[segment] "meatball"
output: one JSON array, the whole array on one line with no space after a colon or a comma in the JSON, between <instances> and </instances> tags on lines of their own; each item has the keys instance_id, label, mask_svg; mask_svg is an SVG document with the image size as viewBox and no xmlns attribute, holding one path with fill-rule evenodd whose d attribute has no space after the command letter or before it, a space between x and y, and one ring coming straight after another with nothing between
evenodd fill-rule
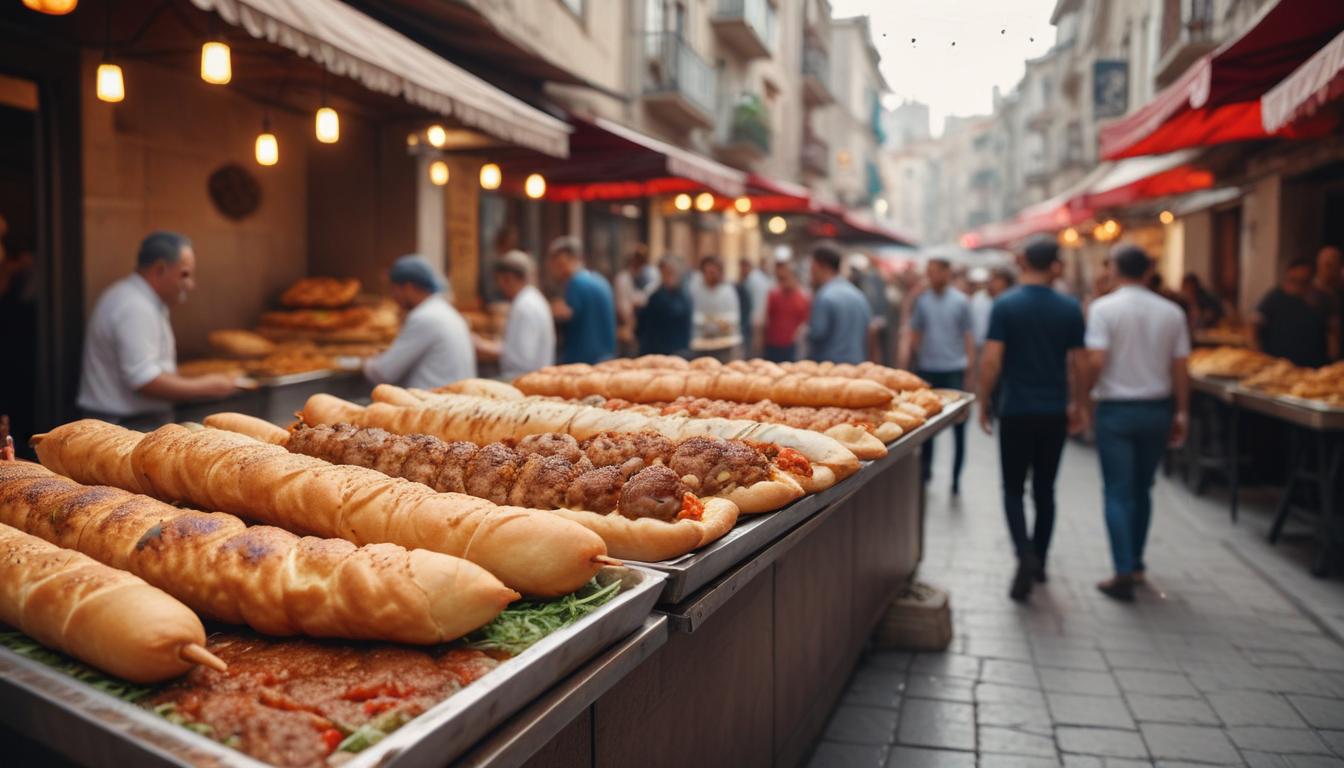
<instances>
[{"instance_id":1,"label":"meatball","mask_svg":"<svg viewBox=\"0 0 1344 768\"><path fill-rule=\"evenodd\" d=\"M522 460L516 451L501 443L492 443L479 449L467 464L464 482L465 492L473 496L487 499L498 504L505 504L513 487Z\"/></svg>"},{"instance_id":2,"label":"meatball","mask_svg":"<svg viewBox=\"0 0 1344 768\"><path fill-rule=\"evenodd\" d=\"M526 436L517 441L515 448L522 455L537 454L544 456L557 456L565 459L572 463L577 463L585 456L577 440L571 435L560 433L541 433Z\"/></svg>"},{"instance_id":3,"label":"meatball","mask_svg":"<svg viewBox=\"0 0 1344 768\"><path fill-rule=\"evenodd\" d=\"M618 509L621 515L633 519L648 517L671 522L676 520L682 508L682 498L687 488L675 471L665 466L657 465L644 468L626 482L620 494Z\"/></svg>"},{"instance_id":4,"label":"meatball","mask_svg":"<svg viewBox=\"0 0 1344 768\"><path fill-rule=\"evenodd\" d=\"M650 431L633 433L603 432L587 442L585 453L595 466L619 465L634 457L640 458L647 464L664 463L673 450L673 443L658 433Z\"/></svg>"},{"instance_id":5,"label":"meatball","mask_svg":"<svg viewBox=\"0 0 1344 768\"><path fill-rule=\"evenodd\" d=\"M724 453L725 459L732 476L732 481L741 486L749 486L770 478L770 463L764 454L741 441L735 440L728 440Z\"/></svg>"},{"instance_id":6,"label":"meatball","mask_svg":"<svg viewBox=\"0 0 1344 768\"><path fill-rule=\"evenodd\" d=\"M427 435L418 434L403 437L397 441L404 449L407 454L398 474L405 479L424 484L439 490L435 483L443 463L443 458L446 451L446 444L437 438Z\"/></svg>"},{"instance_id":7,"label":"meatball","mask_svg":"<svg viewBox=\"0 0 1344 768\"><path fill-rule=\"evenodd\" d=\"M626 481L618 466L607 466L591 470L580 475L570 484L566 495L567 506L577 509L585 510L606 514L616 509L622 487Z\"/></svg>"},{"instance_id":8,"label":"meatball","mask_svg":"<svg viewBox=\"0 0 1344 768\"><path fill-rule=\"evenodd\" d=\"M440 459L439 469L431 486L440 492L466 493L465 483L468 464L480 448L472 442L455 441L444 444L444 449Z\"/></svg>"},{"instance_id":9,"label":"meatball","mask_svg":"<svg viewBox=\"0 0 1344 768\"><path fill-rule=\"evenodd\" d=\"M739 441L702 436L683 441L672 455L670 466L679 477L692 476L699 481L698 493L713 495L733 485L749 486L769 477L769 464L764 455Z\"/></svg>"},{"instance_id":10,"label":"meatball","mask_svg":"<svg viewBox=\"0 0 1344 768\"><path fill-rule=\"evenodd\" d=\"M374 466L378 458L391 434L381 429L374 428L368 429L351 428L354 429L343 442L343 450L340 457L339 463L368 467Z\"/></svg>"},{"instance_id":11,"label":"meatball","mask_svg":"<svg viewBox=\"0 0 1344 768\"><path fill-rule=\"evenodd\" d=\"M518 471L517 479L509 496L509 504L540 509L553 509L565 506L566 495L572 481L580 474L578 469L570 462L561 457L533 454L526 457Z\"/></svg>"}]
</instances>

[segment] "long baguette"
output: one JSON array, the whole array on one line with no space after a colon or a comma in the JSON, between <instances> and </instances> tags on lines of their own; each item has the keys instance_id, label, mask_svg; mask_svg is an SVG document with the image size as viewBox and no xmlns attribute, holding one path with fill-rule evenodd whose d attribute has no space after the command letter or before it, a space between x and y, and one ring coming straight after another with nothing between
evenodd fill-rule
<instances>
[{"instance_id":1,"label":"long baguette","mask_svg":"<svg viewBox=\"0 0 1344 768\"><path fill-rule=\"evenodd\" d=\"M61 651L112 675L140 684L164 681L188 671L195 663L183 657L204 651L205 633L201 621L187 606L134 575L99 563L76 551L61 548L12 527L0 523L0 622L14 627L48 647ZM217 669L224 662L215 659Z\"/></svg>"},{"instance_id":2,"label":"long baguette","mask_svg":"<svg viewBox=\"0 0 1344 768\"><path fill-rule=\"evenodd\" d=\"M273 526L247 526L234 515L180 509L150 498L114 488L84 486L32 463L0 463L0 521L63 547L79 551L111 567L127 571L160 588L207 617L227 623L246 624L265 634L385 640L421 644L444 642L467 633L490 621L517 595L476 564L437 553L382 544L359 547L339 539L302 538Z\"/></svg>"},{"instance_id":3,"label":"long baguette","mask_svg":"<svg viewBox=\"0 0 1344 768\"><path fill-rule=\"evenodd\" d=\"M877 382L864 379L814 376L796 376L772 377L728 370L676 372L657 370L629 370L607 371L595 369L578 375L555 369L543 369L520 376L513 385L525 394L564 397L574 399L597 395L644 403L671 401L684 396L729 400L746 403L770 400L785 406L835 406L855 408L886 406L893 398L893 392Z\"/></svg>"},{"instance_id":4,"label":"long baguette","mask_svg":"<svg viewBox=\"0 0 1344 768\"><path fill-rule=\"evenodd\" d=\"M598 535L570 521L536 510L503 506L462 494L437 494L430 489L362 467L339 466L220 429L192 430L169 424L141 437L131 454L135 484L130 489L167 501L182 502L241 515L300 533L343 538L358 544L385 542L463 557L484 567L511 588L530 595L557 596L573 592L588 582L602 565L607 549ZM127 430L92 419L58 426L36 445L39 457L47 466L83 482L105 482L87 470L92 464L80 449L102 441L90 436Z\"/></svg>"},{"instance_id":5,"label":"long baguette","mask_svg":"<svg viewBox=\"0 0 1344 768\"><path fill-rule=\"evenodd\" d=\"M859 470L858 457L833 439L819 433L784 426L740 420L650 416L630 411L615 411L569 402L546 400L503 401L459 395L425 394L418 407L393 406L381 401L407 391L381 384L373 391L375 401L367 409L325 394L311 396L302 411L306 424L329 424L343 421L364 426L375 426L400 434L430 434L445 440L467 440L480 443L546 432L563 432L583 441L607 431L634 432L650 429L676 441L703 435L771 444L796 450L812 463L813 476L799 481L809 493L819 490Z\"/></svg>"}]
</instances>

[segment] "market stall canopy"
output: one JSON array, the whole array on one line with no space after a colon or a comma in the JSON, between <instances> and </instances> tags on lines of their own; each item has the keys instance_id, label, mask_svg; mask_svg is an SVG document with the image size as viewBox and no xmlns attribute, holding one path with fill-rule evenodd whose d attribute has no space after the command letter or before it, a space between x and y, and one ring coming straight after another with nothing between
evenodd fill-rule
<instances>
[{"instance_id":1,"label":"market stall canopy","mask_svg":"<svg viewBox=\"0 0 1344 768\"><path fill-rule=\"evenodd\" d=\"M1081 199L1073 201L1077 207L1094 210L1123 206L1139 201L1179 194L1212 187L1214 179L1212 173L1191 165L1202 152L1191 149L1162 155L1128 158L1115 163L1082 194Z\"/></svg>"},{"instance_id":2,"label":"market stall canopy","mask_svg":"<svg viewBox=\"0 0 1344 768\"><path fill-rule=\"evenodd\" d=\"M573 132L570 138L570 156L564 160L542 158L530 153L503 153L498 161L507 171L538 171L546 176L548 183L546 198L551 201L628 199L708 189L721 196L738 197L746 191L746 174L687 150L680 148L603 118L572 116Z\"/></svg>"},{"instance_id":3,"label":"market stall canopy","mask_svg":"<svg viewBox=\"0 0 1344 768\"><path fill-rule=\"evenodd\" d=\"M811 197L811 191L804 186L759 175L753 173L748 176L747 183L748 188L747 195L751 201L751 210L760 213L804 213L818 211L821 206Z\"/></svg>"},{"instance_id":4,"label":"market stall canopy","mask_svg":"<svg viewBox=\"0 0 1344 768\"><path fill-rule=\"evenodd\" d=\"M878 245L916 246L917 242L913 236L881 223L872 220L860 214L838 205L821 205L819 218L822 224L827 225L823 233L827 237L846 243L861 243Z\"/></svg>"},{"instance_id":5,"label":"market stall canopy","mask_svg":"<svg viewBox=\"0 0 1344 768\"><path fill-rule=\"evenodd\" d=\"M1008 247L1032 235L1047 232L1057 232L1085 221L1092 217L1093 212L1083 204L1083 194L1112 169L1112 164L1102 163L1066 190L1044 201L1026 207L1012 219L990 224L962 236L961 245L966 248L1001 248Z\"/></svg>"},{"instance_id":6,"label":"market stall canopy","mask_svg":"<svg viewBox=\"0 0 1344 768\"><path fill-rule=\"evenodd\" d=\"M1175 216L1179 217L1206 210L1240 199L1244 194L1241 188L1233 186L1197 191L1180 197L1170 203L1167 207Z\"/></svg>"},{"instance_id":7,"label":"market stall canopy","mask_svg":"<svg viewBox=\"0 0 1344 768\"><path fill-rule=\"evenodd\" d=\"M1344 31L1341 31L1334 39L1289 76L1261 97L1261 115L1263 129L1269 133L1277 132L1298 121L1314 115L1323 105L1344 95Z\"/></svg>"},{"instance_id":8,"label":"market stall canopy","mask_svg":"<svg viewBox=\"0 0 1344 768\"><path fill-rule=\"evenodd\" d=\"M569 126L486 83L388 27L337 0L191 0L202 11L213 11L228 23L246 30L253 38L264 39L317 62L332 74L355 79L370 90L404 98L407 102L442 115L501 140L559 158L567 155Z\"/></svg>"},{"instance_id":9,"label":"market stall canopy","mask_svg":"<svg viewBox=\"0 0 1344 768\"><path fill-rule=\"evenodd\" d=\"M1331 126L1323 124L1284 127L1273 134L1266 131L1261 118L1261 96L1344 29L1344 3L1337 0L1277 0L1267 5L1245 32L1197 61L1179 78L1137 111L1100 129L1100 154L1106 159L1165 153L1190 147L1275 136L1290 138L1323 135Z\"/></svg>"}]
</instances>

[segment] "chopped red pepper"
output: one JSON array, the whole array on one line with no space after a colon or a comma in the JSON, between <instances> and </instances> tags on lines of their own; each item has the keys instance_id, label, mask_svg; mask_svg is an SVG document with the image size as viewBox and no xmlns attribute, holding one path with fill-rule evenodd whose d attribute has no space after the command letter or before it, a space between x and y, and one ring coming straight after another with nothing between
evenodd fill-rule
<instances>
[{"instance_id":1,"label":"chopped red pepper","mask_svg":"<svg viewBox=\"0 0 1344 768\"><path fill-rule=\"evenodd\" d=\"M344 736L340 730L334 728L330 728L323 731L321 735L324 744L328 754L333 753L344 739Z\"/></svg>"},{"instance_id":2,"label":"chopped red pepper","mask_svg":"<svg viewBox=\"0 0 1344 768\"><path fill-rule=\"evenodd\" d=\"M688 491L683 494L682 508L677 517L678 520L689 519L698 521L702 519L704 507L702 502L692 493Z\"/></svg>"}]
</instances>

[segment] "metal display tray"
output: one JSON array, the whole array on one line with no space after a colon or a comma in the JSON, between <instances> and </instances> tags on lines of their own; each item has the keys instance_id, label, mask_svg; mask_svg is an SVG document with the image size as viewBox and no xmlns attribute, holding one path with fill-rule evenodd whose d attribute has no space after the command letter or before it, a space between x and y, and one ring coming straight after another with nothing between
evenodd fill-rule
<instances>
[{"instance_id":1,"label":"metal display tray","mask_svg":"<svg viewBox=\"0 0 1344 768\"><path fill-rule=\"evenodd\" d=\"M1283 420L1304 428L1317 431L1337 431L1344 430L1344 409L1333 407L1316 401L1289 396L1273 395L1237 386L1233 394L1235 402L1239 407Z\"/></svg>"},{"instance_id":2,"label":"metal display tray","mask_svg":"<svg viewBox=\"0 0 1344 768\"><path fill-rule=\"evenodd\" d=\"M882 458L862 463L859 471L821 492L805 496L777 511L744 517L728 534L704 548L672 560L638 565L665 572L668 576L658 602L665 605L679 603L826 507L859 489L886 467L904 458L943 429L967 418L974 396L958 391L935 417L888 445L888 454Z\"/></svg>"},{"instance_id":3,"label":"metal display tray","mask_svg":"<svg viewBox=\"0 0 1344 768\"><path fill-rule=\"evenodd\" d=\"M343 368L325 368L323 369L273 376L251 376L246 378L258 387L279 387L328 379L339 376L352 375L354 371Z\"/></svg>"},{"instance_id":4,"label":"metal display tray","mask_svg":"<svg viewBox=\"0 0 1344 768\"><path fill-rule=\"evenodd\" d=\"M1224 403L1232 403L1234 399L1234 393L1237 387L1237 379L1191 375L1189 379L1192 390L1208 395Z\"/></svg>"},{"instance_id":5,"label":"metal display tray","mask_svg":"<svg viewBox=\"0 0 1344 768\"><path fill-rule=\"evenodd\" d=\"M572 625L555 632L393 732L383 740L342 763L343 768L441 766L453 760L510 717L608 647L639 629L645 623L661 590L663 574L633 566L604 567L597 577L605 583L618 578L627 586L614 600ZM109 696L55 669L0 647L0 719L16 730L88 766L237 766L241 768L264 768L268 765L166 720L138 706Z\"/></svg>"}]
</instances>

